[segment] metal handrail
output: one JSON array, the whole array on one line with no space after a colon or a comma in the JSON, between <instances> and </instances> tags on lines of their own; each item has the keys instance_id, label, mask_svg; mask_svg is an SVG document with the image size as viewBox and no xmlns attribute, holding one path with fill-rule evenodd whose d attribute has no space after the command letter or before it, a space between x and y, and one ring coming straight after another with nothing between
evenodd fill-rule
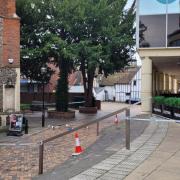
<instances>
[{"instance_id":1,"label":"metal handrail","mask_svg":"<svg viewBox=\"0 0 180 180\"><path fill-rule=\"evenodd\" d=\"M114 115L121 113L127 110L129 108L123 108L114 112L104 116L96 119L92 121L79 126L75 128L70 131L66 131L62 133L55 136L54 136L42 141L44 143L48 143L46 142L52 141L56 139L65 135L71 134L71 133L83 128L84 128L91 125L99 122Z\"/></svg>"},{"instance_id":2,"label":"metal handrail","mask_svg":"<svg viewBox=\"0 0 180 180\"><path fill-rule=\"evenodd\" d=\"M129 105L126 107L109 114L105 115L105 116L98 118L92 121L79 126L69 131L66 131L64 132L49 138L41 141L39 147L39 174L43 174L43 162L44 148L44 144L54 140L56 139L72 133L76 131L86 127L93 124L97 123L97 137L99 134L99 122L103 120L118 114L124 112L126 112L126 122L125 120L126 126L126 149L130 150L130 109L132 106L140 104L142 101L142 100L135 103L133 105ZM144 100L153 98L151 97L147 98L144 99Z\"/></svg>"},{"instance_id":3,"label":"metal handrail","mask_svg":"<svg viewBox=\"0 0 180 180\"><path fill-rule=\"evenodd\" d=\"M66 131L64 132L49 138L41 141L39 147L39 174L43 174L43 164L44 148L44 144L54 140L56 139L72 133L78 130L86 127L93 124L97 123L97 137L99 134L99 122L103 120L113 116L120 113L125 112L126 112L126 144L126 148L129 149L130 149L130 118L130 109L127 107L126 107L106 115L102 117L96 119L92 121L79 126L75 128L70 131Z\"/></svg>"}]
</instances>

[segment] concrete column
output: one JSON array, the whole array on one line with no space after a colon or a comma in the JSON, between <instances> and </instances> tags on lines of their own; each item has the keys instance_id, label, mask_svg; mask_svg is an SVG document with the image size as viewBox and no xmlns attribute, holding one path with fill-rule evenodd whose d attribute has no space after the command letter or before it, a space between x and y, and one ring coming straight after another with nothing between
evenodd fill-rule
<instances>
[{"instance_id":1,"label":"concrete column","mask_svg":"<svg viewBox=\"0 0 180 180\"><path fill-rule=\"evenodd\" d=\"M169 75L167 74L165 74L165 91L169 91Z\"/></svg>"},{"instance_id":2,"label":"concrete column","mask_svg":"<svg viewBox=\"0 0 180 180\"><path fill-rule=\"evenodd\" d=\"M2 97L3 101L3 111L4 113L6 109L5 108L5 86L4 83L2 88L3 90L3 99Z\"/></svg>"},{"instance_id":3,"label":"concrete column","mask_svg":"<svg viewBox=\"0 0 180 180\"><path fill-rule=\"evenodd\" d=\"M1 85L0 88L0 112L4 111L3 110L3 85Z\"/></svg>"},{"instance_id":4,"label":"concrete column","mask_svg":"<svg viewBox=\"0 0 180 180\"><path fill-rule=\"evenodd\" d=\"M169 85L171 93L173 93L173 78L174 78L171 74L170 79L170 87Z\"/></svg>"},{"instance_id":5,"label":"concrete column","mask_svg":"<svg viewBox=\"0 0 180 180\"><path fill-rule=\"evenodd\" d=\"M154 69L152 72L152 91L153 97L155 95L156 91L156 71Z\"/></svg>"},{"instance_id":6,"label":"concrete column","mask_svg":"<svg viewBox=\"0 0 180 180\"><path fill-rule=\"evenodd\" d=\"M169 75L169 91L172 92L172 75Z\"/></svg>"},{"instance_id":7,"label":"concrete column","mask_svg":"<svg viewBox=\"0 0 180 180\"><path fill-rule=\"evenodd\" d=\"M161 92L164 91L164 75L165 74L161 73L159 75L159 89Z\"/></svg>"},{"instance_id":8,"label":"concrete column","mask_svg":"<svg viewBox=\"0 0 180 180\"><path fill-rule=\"evenodd\" d=\"M174 79L174 88L173 86L174 90L174 93L177 93L178 87L178 83L177 79Z\"/></svg>"},{"instance_id":9,"label":"concrete column","mask_svg":"<svg viewBox=\"0 0 180 180\"><path fill-rule=\"evenodd\" d=\"M156 72L156 91L159 95L160 87L160 76L159 72Z\"/></svg>"},{"instance_id":10,"label":"concrete column","mask_svg":"<svg viewBox=\"0 0 180 180\"><path fill-rule=\"evenodd\" d=\"M20 111L20 68L16 68L17 77L16 81L15 90L15 109L16 113L18 111Z\"/></svg>"},{"instance_id":11,"label":"concrete column","mask_svg":"<svg viewBox=\"0 0 180 180\"><path fill-rule=\"evenodd\" d=\"M142 111L150 113L152 112L152 98L151 100L152 96L152 61L149 57L145 57L142 61L142 86L141 90L142 104Z\"/></svg>"}]
</instances>

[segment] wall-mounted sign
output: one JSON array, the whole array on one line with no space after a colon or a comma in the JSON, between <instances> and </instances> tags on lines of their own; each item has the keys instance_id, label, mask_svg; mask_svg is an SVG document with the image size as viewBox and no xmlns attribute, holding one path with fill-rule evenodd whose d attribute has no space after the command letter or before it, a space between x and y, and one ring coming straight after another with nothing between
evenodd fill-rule
<instances>
[{"instance_id":1,"label":"wall-mounted sign","mask_svg":"<svg viewBox=\"0 0 180 180\"><path fill-rule=\"evenodd\" d=\"M177 0L156 0L159 2L163 4L167 4L168 3L169 4L175 2Z\"/></svg>"}]
</instances>

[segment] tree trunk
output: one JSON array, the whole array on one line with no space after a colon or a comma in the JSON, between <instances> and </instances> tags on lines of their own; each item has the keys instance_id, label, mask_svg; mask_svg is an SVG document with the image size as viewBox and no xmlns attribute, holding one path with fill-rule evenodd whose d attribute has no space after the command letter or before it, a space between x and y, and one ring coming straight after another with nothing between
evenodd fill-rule
<instances>
[{"instance_id":1,"label":"tree trunk","mask_svg":"<svg viewBox=\"0 0 180 180\"><path fill-rule=\"evenodd\" d=\"M88 72L87 77L87 79L85 91L85 106L88 107L93 107L95 106L94 101L93 91L93 87L94 73L92 72Z\"/></svg>"},{"instance_id":2,"label":"tree trunk","mask_svg":"<svg viewBox=\"0 0 180 180\"><path fill-rule=\"evenodd\" d=\"M59 64L60 72L60 79L59 77L57 87L56 94L56 110L62 112L67 112L68 110L68 61L66 60L62 60L60 66Z\"/></svg>"},{"instance_id":3,"label":"tree trunk","mask_svg":"<svg viewBox=\"0 0 180 180\"><path fill-rule=\"evenodd\" d=\"M87 82L88 86L87 88L86 91L87 89L86 95L85 99L86 98L85 106L90 107L94 107L95 106L94 101L93 91L93 87L94 73L92 72L88 72L88 84Z\"/></svg>"},{"instance_id":4,"label":"tree trunk","mask_svg":"<svg viewBox=\"0 0 180 180\"><path fill-rule=\"evenodd\" d=\"M82 58L81 63L81 70L83 78L84 93L85 101L85 107L94 107L95 105L93 93L93 84L95 69L93 69L93 68L89 70L86 73L85 64L85 59Z\"/></svg>"}]
</instances>

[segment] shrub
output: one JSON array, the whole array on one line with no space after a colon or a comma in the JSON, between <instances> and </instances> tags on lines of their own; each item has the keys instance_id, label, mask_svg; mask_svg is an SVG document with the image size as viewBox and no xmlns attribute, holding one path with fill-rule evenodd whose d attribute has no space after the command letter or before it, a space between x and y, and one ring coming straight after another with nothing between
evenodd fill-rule
<instances>
[{"instance_id":1,"label":"shrub","mask_svg":"<svg viewBox=\"0 0 180 180\"><path fill-rule=\"evenodd\" d=\"M175 107L180 108L180 98L176 98L175 105Z\"/></svg>"},{"instance_id":2,"label":"shrub","mask_svg":"<svg viewBox=\"0 0 180 180\"><path fill-rule=\"evenodd\" d=\"M21 110L29 110L30 108L30 104L21 104L20 107Z\"/></svg>"},{"instance_id":3,"label":"shrub","mask_svg":"<svg viewBox=\"0 0 180 180\"><path fill-rule=\"evenodd\" d=\"M180 98L172 97L168 97L170 98L164 98L164 100L163 104L168 106L175 107L179 108L180 106Z\"/></svg>"},{"instance_id":4,"label":"shrub","mask_svg":"<svg viewBox=\"0 0 180 180\"><path fill-rule=\"evenodd\" d=\"M175 98L171 97L167 98L165 98L164 101L164 105L172 107L175 107Z\"/></svg>"},{"instance_id":5,"label":"shrub","mask_svg":"<svg viewBox=\"0 0 180 180\"><path fill-rule=\"evenodd\" d=\"M156 96L154 97L153 98L153 102L158 105L160 105L164 104L164 101L165 97L163 96Z\"/></svg>"}]
</instances>

